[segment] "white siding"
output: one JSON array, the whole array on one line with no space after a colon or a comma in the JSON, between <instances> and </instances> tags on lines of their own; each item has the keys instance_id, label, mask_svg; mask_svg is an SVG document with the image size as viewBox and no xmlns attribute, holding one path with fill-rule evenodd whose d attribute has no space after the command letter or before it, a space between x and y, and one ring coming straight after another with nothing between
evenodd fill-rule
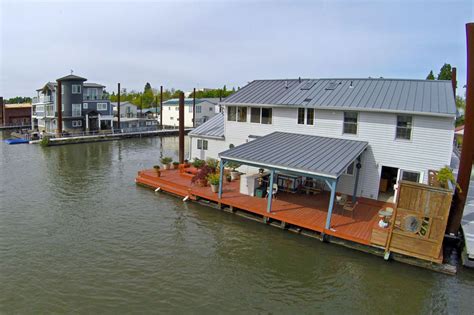
<instances>
[{"instance_id":1,"label":"white siding","mask_svg":"<svg viewBox=\"0 0 474 315\"><path fill-rule=\"evenodd\" d=\"M179 111L177 105L169 105L163 104L163 125L168 126L179 126ZM215 104L205 101L196 104L196 108L199 106L201 107L201 111L199 114L196 110L196 122L200 123L205 117L207 121L208 120L215 115ZM194 126L192 120L193 116L192 109L192 105L186 105L184 110L185 124L185 128L190 128Z\"/></svg>"},{"instance_id":2,"label":"white siding","mask_svg":"<svg viewBox=\"0 0 474 315\"><path fill-rule=\"evenodd\" d=\"M297 125L297 108L273 108L273 120L271 125L250 123L250 111L248 111L248 118L246 123L228 121L225 116L225 127L226 149L230 143L237 145L247 142L249 135L262 136L275 131L291 132L350 139L368 141L369 147L362 157L362 166L360 176L358 194L370 198L377 199L380 175L382 165L423 172L425 183L427 180L428 169L438 169L450 163L454 133L454 118L423 116L413 116L412 140L395 140L397 114L366 112L359 112L358 121L358 135L343 134L343 111L323 110L315 110L315 125ZM338 191L351 195L355 176L342 175L338 184Z\"/></svg>"},{"instance_id":3,"label":"white siding","mask_svg":"<svg viewBox=\"0 0 474 315\"><path fill-rule=\"evenodd\" d=\"M213 158L218 159L218 154L223 151L227 150L229 148L227 142L223 140L212 139L196 137L192 136L194 137L190 137L191 141L190 142L191 147L189 151L190 153L190 160L192 160L197 157L197 158L202 159ZM208 150L199 150L197 147L197 139L208 140Z\"/></svg>"}]
</instances>

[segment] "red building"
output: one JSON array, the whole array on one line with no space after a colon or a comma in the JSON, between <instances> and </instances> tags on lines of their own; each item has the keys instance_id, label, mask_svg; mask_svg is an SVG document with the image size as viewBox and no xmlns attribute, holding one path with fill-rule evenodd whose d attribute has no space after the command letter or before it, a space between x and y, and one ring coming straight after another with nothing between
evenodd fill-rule
<instances>
[{"instance_id":1,"label":"red building","mask_svg":"<svg viewBox=\"0 0 474 315\"><path fill-rule=\"evenodd\" d=\"M2 121L1 121L3 125L31 125L31 103L24 103L22 104L6 104L2 106L2 116L1 114Z\"/></svg>"}]
</instances>

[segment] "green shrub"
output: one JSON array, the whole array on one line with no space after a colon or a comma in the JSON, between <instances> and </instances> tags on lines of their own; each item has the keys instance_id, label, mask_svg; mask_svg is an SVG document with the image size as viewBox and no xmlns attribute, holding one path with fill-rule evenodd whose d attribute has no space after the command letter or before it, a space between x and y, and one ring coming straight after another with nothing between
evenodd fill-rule
<instances>
[{"instance_id":1,"label":"green shrub","mask_svg":"<svg viewBox=\"0 0 474 315\"><path fill-rule=\"evenodd\" d=\"M172 162L172 158L168 157L165 157L161 158L161 163L164 165L166 165Z\"/></svg>"},{"instance_id":2,"label":"green shrub","mask_svg":"<svg viewBox=\"0 0 474 315\"><path fill-rule=\"evenodd\" d=\"M236 162L231 161L229 162L228 162L226 166L234 171L242 165Z\"/></svg>"},{"instance_id":3,"label":"green shrub","mask_svg":"<svg viewBox=\"0 0 474 315\"><path fill-rule=\"evenodd\" d=\"M206 160L206 164L210 167L216 169L218 168L219 162L217 159L211 158L207 158Z\"/></svg>"},{"instance_id":4,"label":"green shrub","mask_svg":"<svg viewBox=\"0 0 474 315\"><path fill-rule=\"evenodd\" d=\"M207 179L211 185L218 185L220 181L220 177L219 173L212 173L207 176Z\"/></svg>"},{"instance_id":5,"label":"green shrub","mask_svg":"<svg viewBox=\"0 0 474 315\"><path fill-rule=\"evenodd\" d=\"M192 164L193 166L194 167L199 169L200 168L204 166L205 165L205 161L197 158L195 158Z\"/></svg>"},{"instance_id":6,"label":"green shrub","mask_svg":"<svg viewBox=\"0 0 474 315\"><path fill-rule=\"evenodd\" d=\"M49 146L50 142L50 138L45 136L46 137L44 137L39 141L41 142L39 142L42 147L46 147Z\"/></svg>"},{"instance_id":7,"label":"green shrub","mask_svg":"<svg viewBox=\"0 0 474 315\"><path fill-rule=\"evenodd\" d=\"M444 187L447 188L447 182L451 182L460 192L461 190L460 186L457 183L451 168L450 169L447 165L439 170L436 176L437 181Z\"/></svg>"}]
</instances>

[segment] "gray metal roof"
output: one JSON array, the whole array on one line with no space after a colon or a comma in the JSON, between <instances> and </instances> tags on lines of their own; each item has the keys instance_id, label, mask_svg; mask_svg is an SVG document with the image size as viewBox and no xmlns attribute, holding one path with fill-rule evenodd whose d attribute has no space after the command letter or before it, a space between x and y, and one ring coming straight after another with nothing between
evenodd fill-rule
<instances>
[{"instance_id":1,"label":"gray metal roof","mask_svg":"<svg viewBox=\"0 0 474 315\"><path fill-rule=\"evenodd\" d=\"M87 88L92 87L104 87L105 89L105 86L101 84L95 83L89 82L91 83L83 83L83 86Z\"/></svg>"},{"instance_id":2,"label":"gray metal roof","mask_svg":"<svg viewBox=\"0 0 474 315\"><path fill-rule=\"evenodd\" d=\"M70 81L68 80L75 81L86 81L87 79L82 77L71 74L66 76L65 76L58 79L56 80L63 81Z\"/></svg>"},{"instance_id":3,"label":"gray metal roof","mask_svg":"<svg viewBox=\"0 0 474 315\"><path fill-rule=\"evenodd\" d=\"M287 106L310 107L325 109L335 109L365 111L401 112L425 114L455 116L456 109L453 90L451 81L394 79L349 79L344 79L257 80L250 83L224 100L221 104L276 105Z\"/></svg>"},{"instance_id":4,"label":"gray metal roof","mask_svg":"<svg viewBox=\"0 0 474 315\"><path fill-rule=\"evenodd\" d=\"M368 142L335 138L315 136L310 135L279 132L274 132L270 134L220 153L220 158L260 165L309 174L322 176L336 178L343 174L347 168L366 148L368 144Z\"/></svg>"},{"instance_id":5,"label":"gray metal roof","mask_svg":"<svg viewBox=\"0 0 474 315\"><path fill-rule=\"evenodd\" d=\"M188 134L191 136L201 137L218 138L224 138L224 116L221 112L211 118L207 121L193 130Z\"/></svg>"}]
</instances>

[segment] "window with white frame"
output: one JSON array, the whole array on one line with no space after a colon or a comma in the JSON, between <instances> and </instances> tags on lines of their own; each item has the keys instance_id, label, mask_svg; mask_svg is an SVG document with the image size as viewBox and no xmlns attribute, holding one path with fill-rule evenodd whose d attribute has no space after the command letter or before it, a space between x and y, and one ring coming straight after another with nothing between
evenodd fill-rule
<instances>
[{"instance_id":1,"label":"window with white frame","mask_svg":"<svg viewBox=\"0 0 474 315\"><path fill-rule=\"evenodd\" d=\"M228 106L227 111L227 120L230 121L236 121L236 116L237 108L234 106Z\"/></svg>"},{"instance_id":2,"label":"window with white frame","mask_svg":"<svg viewBox=\"0 0 474 315\"><path fill-rule=\"evenodd\" d=\"M235 106L229 106L228 109L228 114L227 119L228 121L247 122L247 107Z\"/></svg>"},{"instance_id":3,"label":"window with white frame","mask_svg":"<svg viewBox=\"0 0 474 315\"><path fill-rule=\"evenodd\" d=\"M72 94L79 94L83 93L81 91L81 85L79 85L73 84L72 87Z\"/></svg>"},{"instance_id":4,"label":"window with white frame","mask_svg":"<svg viewBox=\"0 0 474 315\"><path fill-rule=\"evenodd\" d=\"M107 110L107 103L97 103L97 110L102 111Z\"/></svg>"},{"instance_id":5,"label":"window with white frame","mask_svg":"<svg viewBox=\"0 0 474 315\"><path fill-rule=\"evenodd\" d=\"M397 117L396 138L397 139L402 139L409 140L411 139L412 127L412 116L404 115L398 115Z\"/></svg>"},{"instance_id":6,"label":"window with white frame","mask_svg":"<svg viewBox=\"0 0 474 315\"><path fill-rule=\"evenodd\" d=\"M350 176L354 175L355 165L355 161L351 163L347 168L345 172L346 175L352 175Z\"/></svg>"},{"instance_id":7,"label":"window with white frame","mask_svg":"<svg viewBox=\"0 0 474 315\"><path fill-rule=\"evenodd\" d=\"M73 120L72 123L72 127L82 127L82 121L80 120Z\"/></svg>"},{"instance_id":8,"label":"window with white frame","mask_svg":"<svg viewBox=\"0 0 474 315\"><path fill-rule=\"evenodd\" d=\"M313 125L314 123L314 108L307 108L306 111L306 124L309 125Z\"/></svg>"},{"instance_id":9,"label":"window with white frame","mask_svg":"<svg viewBox=\"0 0 474 315\"><path fill-rule=\"evenodd\" d=\"M44 112L44 105L37 105L36 107L36 111L39 112Z\"/></svg>"},{"instance_id":10,"label":"window with white frame","mask_svg":"<svg viewBox=\"0 0 474 315\"><path fill-rule=\"evenodd\" d=\"M270 108L250 107L250 120L252 123L271 124L272 122L272 108Z\"/></svg>"},{"instance_id":11,"label":"window with white frame","mask_svg":"<svg viewBox=\"0 0 474 315\"><path fill-rule=\"evenodd\" d=\"M199 105L197 106L196 107L196 113L201 113L201 106Z\"/></svg>"},{"instance_id":12,"label":"window with white frame","mask_svg":"<svg viewBox=\"0 0 474 315\"><path fill-rule=\"evenodd\" d=\"M202 150L208 150L208 141L206 140L198 139L197 142L197 149Z\"/></svg>"},{"instance_id":13,"label":"window with white frame","mask_svg":"<svg viewBox=\"0 0 474 315\"><path fill-rule=\"evenodd\" d=\"M88 109L88 103L83 103L83 109Z\"/></svg>"},{"instance_id":14,"label":"window with white frame","mask_svg":"<svg viewBox=\"0 0 474 315\"><path fill-rule=\"evenodd\" d=\"M410 171L408 171L402 170L402 178L400 179L413 182L420 182L421 175L420 172Z\"/></svg>"},{"instance_id":15,"label":"window with white frame","mask_svg":"<svg viewBox=\"0 0 474 315\"><path fill-rule=\"evenodd\" d=\"M82 113L81 110L82 107L81 104L72 104L72 115L73 117L77 117L81 116Z\"/></svg>"},{"instance_id":16,"label":"window with white frame","mask_svg":"<svg viewBox=\"0 0 474 315\"><path fill-rule=\"evenodd\" d=\"M357 134L358 117L358 113L356 112L344 112L344 116L343 131L344 134Z\"/></svg>"},{"instance_id":17,"label":"window with white frame","mask_svg":"<svg viewBox=\"0 0 474 315\"><path fill-rule=\"evenodd\" d=\"M304 124L305 120L305 108L298 108L297 117L297 123L300 124Z\"/></svg>"},{"instance_id":18,"label":"window with white frame","mask_svg":"<svg viewBox=\"0 0 474 315\"><path fill-rule=\"evenodd\" d=\"M190 105L188 109L189 113L192 113L193 111L193 107L191 106Z\"/></svg>"}]
</instances>

